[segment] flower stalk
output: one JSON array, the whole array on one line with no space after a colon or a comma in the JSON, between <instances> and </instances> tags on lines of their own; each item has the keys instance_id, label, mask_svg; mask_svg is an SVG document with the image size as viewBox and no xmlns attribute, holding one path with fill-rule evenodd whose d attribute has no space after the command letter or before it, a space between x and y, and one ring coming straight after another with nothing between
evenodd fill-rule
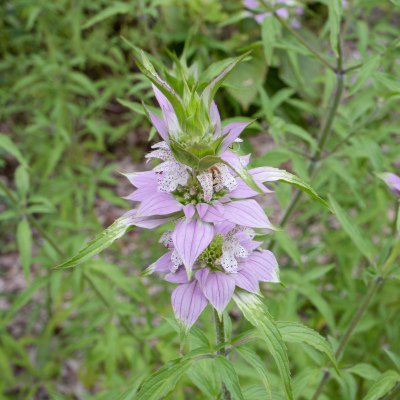
<instances>
[{"instance_id":1,"label":"flower stalk","mask_svg":"<svg viewBox=\"0 0 400 400\"><path fill-rule=\"evenodd\" d=\"M374 279L367 292L362 303L355 313L342 338L336 351L335 356L338 359L342 353L350 337L358 323L360 319L371 302L374 296L384 280L387 271L397 256L400 250L400 240L392 251L384 265L382 267L380 273L381 276L379 276ZM316 400L318 399L330 377L330 373L325 373L317 388L312 400Z\"/></svg>"},{"instance_id":2,"label":"flower stalk","mask_svg":"<svg viewBox=\"0 0 400 400\"><path fill-rule=\"evenodd\" d=\"M224 318L219 319L218 311L214 308L213 307L213 312L215 328L216 338L216 345L218 346L226 341L224 321ZM231 396L223 381L221 379L221 400L231 400ZM226 350L227 349L223 348L217 351L217 355L221 355L226 357Z\"/></svg>"}]
</instances>

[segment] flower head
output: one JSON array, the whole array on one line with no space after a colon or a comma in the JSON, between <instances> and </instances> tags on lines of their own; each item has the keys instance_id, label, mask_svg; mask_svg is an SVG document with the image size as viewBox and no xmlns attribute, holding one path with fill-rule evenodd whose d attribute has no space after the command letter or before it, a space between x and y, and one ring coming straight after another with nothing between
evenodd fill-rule
<instances>
[{"instance_id":1,"label":"flower head","mask_svg":"<svg viewBox=\"0 0 400 400\"><path fill-rule=\"evenodd\" d=\"M165 279L170 282L179 284L172 294L172 305L177 319L181 324L183 329L187 332L210 301L220 316L228 304L234 292L236 286L259 295L259 282L279 282L279 270L277 262L273 254L269 251L256 251L261 243L254 240L255 232L248 227L238 226L228 222L223 222L214 226L213 235L209 237L207 246L202 246L196 262L193 267L194 274L189 277L183 261L177 261L175 254L176 248L173 240L174 234L169 231L162 237L170 251L150 266L147 273L157 271L167 274Z\"/></svg>"}]
</instances>

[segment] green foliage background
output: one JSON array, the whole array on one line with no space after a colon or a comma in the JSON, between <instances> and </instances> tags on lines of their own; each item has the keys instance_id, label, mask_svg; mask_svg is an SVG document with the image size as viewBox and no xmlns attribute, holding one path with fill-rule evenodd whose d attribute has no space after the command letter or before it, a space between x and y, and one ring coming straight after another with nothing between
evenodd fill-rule
<instances>
[{"instance_id":1,"label":"green foliage background","mask_svg":"<svg viewBox=\"0 0 400 400\"><path fill-rule=\"evenodd\" d=\"M158 276L139 278L141 272L165 252L158 240L165 226L153 231L133 229L100 256L72 270L50 271L69 258L132 206L120 197L130 194L130 185L117 173L145 170L144 157L156 135L138 103L142 97L147 104L156 105L149 83L133 63L141 48L171 69L173 65L169 52L181 55L187 37L189 65L198 62L199 79L206 82L222 69L224 60L253 48L252 58L240 64L215 97L224 124L238 117L259 119L243 134L242 154L253 153L252 166L271 165L294 173L311 184L320 196L335 205L336 216L305 195L289 224L265 245L273 246L281 268L281 279L286 287L263 285L264 302L276 320L299 322L323 334L335 349L372 280L376 278L395 240L398 203L374 173L389 171L400 174L400 130L399 126L400 52L396 41L400 33L400 6L399 1L349 0L340 18L329 0L305 3L298 33L331 63L335 62L329 38L341 19L344 68L356 67L344 75L344 91L325 150L311 175L309 165L335 96L335 75L275 20L271 29L247 17L241 2L209 0L134 0L123 2L76 0L13 0L0 3L0 133L0 178L5 187L0 189L0 400L59 399L53 392L65 399L117 399L126 389L130 392L120 399L130 400L146 376L179 355L179 336L166 318L174 318L169 298L174 286ZM341 377L331 368L332 377L320 399L362 400L382 372L400 369L399 263L397 259L359 324L339 361ZM295 399L310 399L329 360L306 344L288 344ZM205 359L197 363L166 398L215 398L217 393L216 373ZM239 354L231 355L246 399L267 398L261 379ZM274 223L278 224L295 191L287 185L275 184L276 194L260 200ZM284 398L279 374L263 343L255 342L250 345L266 364L275 400ZM228 309L233 321L232 336L252 328L233 304ZM210 309L206 309L197 324L210 340L214 341ZM120 104L117 99L128 101L132 110ZM206 392L199 376L208 381ZM132 49L121 36L137 47Z\"/></svg>"}]
</instances>

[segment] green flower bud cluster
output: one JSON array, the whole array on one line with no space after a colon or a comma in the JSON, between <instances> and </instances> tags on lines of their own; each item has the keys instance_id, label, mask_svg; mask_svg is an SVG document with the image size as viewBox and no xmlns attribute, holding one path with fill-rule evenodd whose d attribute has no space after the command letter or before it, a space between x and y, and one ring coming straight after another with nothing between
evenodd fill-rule
<instances>
[{"instance_id":1,"label":"green flower bud cluster","mask_svg":"<svg viewBox=\"0 0 400 400\"><path fill-rule=\"evenodd\" d=\"M199 182L191 177L188 182L187 186L178 185L177 189L174 191L172 193L175 199L181 203L181 204L186 205L190 204L195 205L199 203L204 203L204 193L202 188ZM214 192L212 197L212 201L218 200L226 195L226 189L222 189L218 192Z\"/></svg>"},{"instance_id":2,"label":"green flower bud cluster","mask_svg":"<svg viewBox=\"0 0 400 400\"><path fill-rule=\"evenodd\" d=\"M222 255L222 248L224 237L222 234L217 233L214 237L212 241L208 246L201 254L199 257L199 260L202 265L204 264L206 265L215 266L215 261L219 259Z\"/></svg>"}]
</instances>

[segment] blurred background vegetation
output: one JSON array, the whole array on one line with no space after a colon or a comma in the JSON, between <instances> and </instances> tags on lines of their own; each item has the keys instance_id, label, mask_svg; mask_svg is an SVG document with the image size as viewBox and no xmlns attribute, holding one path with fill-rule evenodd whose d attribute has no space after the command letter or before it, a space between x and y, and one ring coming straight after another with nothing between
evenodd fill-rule
<instances>
[{"instance_id":1,"label":"blurred background vegetation","mask_svg":"<svg viewBox=\"0 0 400 400\"><path fill-rule=\"evenodd\" d=\"M179 337L166 318L174 318L169 298L174 286L157 276L138 278L138 274L165 252L158 239L165 225L152 232L135 228L98 257L72 270L50 271L74 254L133 205L120 198L132 192L130 184L116 172L142 171L153 167L144 163L144 156L158 136L143 113L139 99L156 106L150 84L134 64L140 48L147 52L156 66L166 65L162 73L174 76L176 63L185 48L185 58L194 79L204 84L227 65L225 60L253 48L252 56L237 68L215 98L224 122L257 118L257 122L244 132L241 153L253 152L252 166L268 165L291 171L310 183L325 200L330 192L342 207L349 223L360 227L360 243L350 237L351 229L306 196L283 232L270 239L281 268L283 287L265 284L262 288L266 305L276 320L298 321L320 332L335 347L394 240L397 202L373 173L385 171L400 173L400 52L396 41L400 33L400 1L350 0L342 4L341 31L344 68L356 67L344 75L344 91L326 148L311 175L309 163L337 92L335 75L275 19L271 27L258 23L240 1L196 0L132 0L128 1L82 0L5 0L0 5L0 239L0 400L51 399L54 392L66 399L115 399L129 387L132 393L148 374L179 354ZM335 372L321 399L361 400L382 372L400 367L399 269L397 264L357 327L340 361L341 378ZM288 24L330 62L335 62L329 41L328 0L288 3ZM311 399L328 360L306 344L287 345L296 399ZM205 360L182 379L168 399L217 398L215 374ZM295 193L288 185L274 185L275 194L258 198L274 224L280 225L284 211ZM237 354L235 364L247 400L267 398L261 381ZM279 375L270 355L260 342L252 344L269 368L274 400L283 400ZM235 335L250 327L231 304L232 330ZM197 325L213 340L211 310L206 309ZM203 378L213 383L214 391L201 392Z\"/></svg>"}]
</instances>

